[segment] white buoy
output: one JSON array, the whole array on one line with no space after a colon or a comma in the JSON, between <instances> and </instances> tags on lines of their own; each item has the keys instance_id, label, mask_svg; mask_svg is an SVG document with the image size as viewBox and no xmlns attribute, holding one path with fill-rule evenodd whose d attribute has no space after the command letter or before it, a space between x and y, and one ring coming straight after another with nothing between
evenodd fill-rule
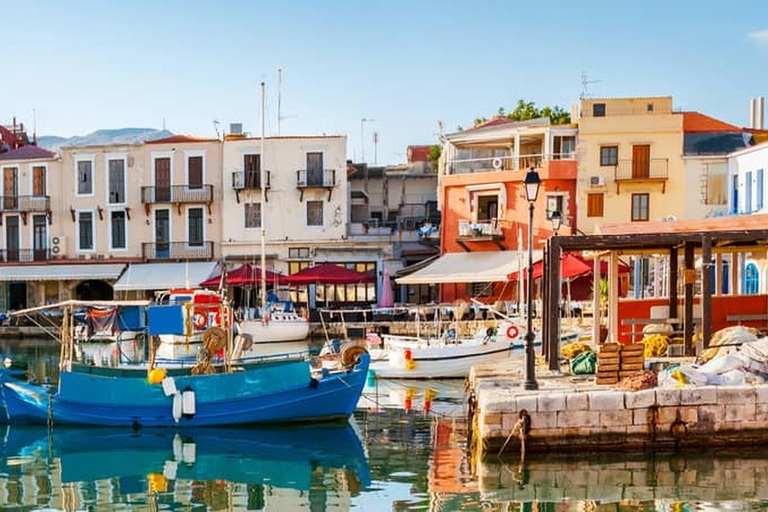
<instances>
[{"instance_id":1,"label":"white buoy","mask_svg":"<svg viewBox=\"0 0 768 512\"><path fill-rule=\"evenodd\" d=\"M165 396L172 396L178 392L175 383L174 379L171 377L165 377L162 381L162 386Z\"/></svg>"},{"instance_id":2,"label":"white buoy","mask_svg":"<svg viewBox=\"0 0 768 512\"><path fill-rule=\"evenodd\" d=\"M178 393L173 395L173 400L172 411L174 420L178 423L182 415L182 395Z\"/></svg>"},{"instance_id":3,"label":"white buoy","mask_svg":"<svg viewBox=\"0 0 768 512\"><path fill-rule=\"evenodd\" d=\"M191 388L187 387L181 394L182 398L182 413L185 415L192 416L196 413L195 402L195 396L194 392Z\"/></svg>"}]
</instances>

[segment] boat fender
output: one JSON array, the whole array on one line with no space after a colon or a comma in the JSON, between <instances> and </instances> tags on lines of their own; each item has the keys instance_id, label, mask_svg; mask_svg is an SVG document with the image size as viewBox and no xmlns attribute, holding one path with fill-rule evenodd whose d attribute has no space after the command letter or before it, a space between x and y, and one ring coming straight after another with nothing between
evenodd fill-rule
<instances>
[{"instance_id":1,"label":"boat fender","mask_svg":"<svg viewBox=\"0 0 768 512\"><path fill-rule=\"evenodd\" d=\"M519 336L519 331L517 327L513 325L510 325L507 330L506 332L506 336L511 339L515 339Z\"/></svg>"},{"instance_id":2,"label":"boat fender","mask_svg":"<svg viewBox=\"0 0 768 512\"><path fill-rule=\"evenodd\" d=\"M182 443L182 462L188 465L194 464L196 460L196 443L192 442Z\"/></svg>"},{"instance_id":3,"label":"boat fender","mask_svg":"<svg viewBox=\"0 0 768 512\"><path fill-rule=\"evenodd\" d=\"M148 382L151 384L156 384L161 383L165 379L166 375L166 370L163 368L153 368L148 374Z\"/></svg>"},{"instance_id":4,"label":"boat fender","mask_svg":"<svg viewBox=\"0 0 768 512\"><path fill-rule=\"evenodd\" d=\"M163 475L169 480L176 480L177 471L178 467L178 463L175 461L171 461L169 460L165 462L163 469Z\"/></svg>"},{"instance_id":5,"label":"boat fender","mask_svg":"<svg viewBox=\"0 0 768 512\"><path fill-rule=\"evenodd\" d=\"M191 387L187 386L181 394L182 398L182 413L185 418L189 418L195 415L196 410L195 403L195 394Z\"/></svg>"},{"instance_id":6,"label":"boat fender","mask_svg":"<svg viewBox=\"0 0 768 512\"><path fill-rule=\"evenodd\" d=\"M162 380L162 386L165 396L171 396L177 394L177 389L173 377L166 376ZM162 371L163 375L165 375L165 369L158 369ZM151 378L149 382L152 382Z\"/></svg>"},{"instance_id":7,"label":"boat fender","mask_svg":"<svg viewBox=\"0 0 768 512\"><path fill-rule=\"evenodd\" d=\"M183 441L180 435L177 433L174 437L172 443L173 450L174 460L177 461L181 460L182 454Z\"/></svg>"},{"instance_id":8,"label":"boat fender","mask_svg":"<svg viewBox=\"0 0 768 512\"><path fill-rule=\"evenodd\" d=\"M177 393L173 395L172 411L173 417L176 423L178 423L182 415L182 397L180 393Z\"/></svg>"}]
</instances>

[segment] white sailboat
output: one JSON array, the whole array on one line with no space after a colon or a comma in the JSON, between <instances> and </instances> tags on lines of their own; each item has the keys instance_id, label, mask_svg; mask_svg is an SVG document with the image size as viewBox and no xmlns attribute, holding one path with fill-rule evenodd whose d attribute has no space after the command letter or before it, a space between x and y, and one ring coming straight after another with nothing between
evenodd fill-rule
<instances>
[{"instance_id":1,"label":"white sailboat","mask_svg":"<svg viewBox=\"0 0 768 512\"><path fill-rule=\"evenodd\" d=\"M309 333L309 321L299 314L288 296L282 298L275 295L275 300L268 300L266 288L267 283L266 274L266 245L265 212L262 216L260 234L261 252L260 301L262 306L246 316L238 325L240 333L250 338L255 346L277 343L284 344L294 342L301 342L296 348L303 345L302 351L307 349L305 341ZM265 206L265 146L264 142L265 134L265 85L262 81L261 115L261 145L260 180L261 204ZM283 345L284 351L291 351L287 345Z\"/></svg>"}]
</instances>

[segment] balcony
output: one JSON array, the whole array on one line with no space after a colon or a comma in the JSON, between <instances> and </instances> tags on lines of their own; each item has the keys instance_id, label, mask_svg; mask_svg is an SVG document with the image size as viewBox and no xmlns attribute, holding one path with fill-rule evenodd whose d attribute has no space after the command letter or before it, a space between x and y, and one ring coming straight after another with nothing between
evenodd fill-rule
<instances>
[{"instance_id":1,"label":"balcony","mask_svg":"<svg viewBox=\"0 0 768 512\"><path fill-rule=\"evenodd\" d=\"M210 212L210 205L213 200L213 185L203 185L200 187L194 187L187 185L174 185L165 187L151 186L141 187L141 202L145 205L145 209L149 214L149 205L153 204L164 203L176 204L180 215L181 212L181 205L185 204L206 203Z\"/></svg>"},{"instance_id":2,"label":"balcony","mask_svg":"<svg viewBox=\"0 0 768 512\"><path fill-rule=\"evenodd\" d=\"M8 249L0 250L0 261L4 263L12 262L27 263L25 262L46 261L51 259L51 254L49 249L46 248L42 249Z\"/></svg>"},{"instance_id":3,"label":"balcony","mask_svg":"<svg viewBox=\"0 0 768 512\"><path fill-rule=\"evenodd\" d=\"M656 158L654 159L637 159L619 160L614 170L614 177L617 187L617 193L619 192L621 183L637 183L658 182L662 184L662 193L664 193L667 180L668 180L668 158Z\"/></svg>"},{"instance_id":4,"label":"balcony","mask_svg":"<svg viewBox=\"0 0 768 512\"><path fill-rule=\"evenodd\" d=\"M304 191L308 189L324 189L328 190L328 201L331 197L332 190L336 185L336 181L335 170L331 169L324 169L320 170L296 170L297 180L296 186L300 191L300 201L303 201Z\"/></svg>"},{"instance_id":5,"label":"balcony","mask_svg":"<svg viewBox=\"0 0 768 512\"><path fill-rule=\"evenodd\" d=\"M146 243L142 243L142 257L145 261L156 260L211 260L214 256L214 242L210 241L198 242L190 242L185 242Z\"/></svg>"},{"instance_id":6,"label":"balcony","mask_svg":"<svg viewBox=\"0 0 768 512\"><path fill-rule=\"evenodd\" d=\"M498 219L492 219L488 220L483 220L475 222L467 220L460 220L459 223L458 235L455 241L467 251L470 251L465 242L483 242L490 241L495 243L500 249L504 249L503 245L499 242L505 238L503 232L499 225Z\"/></svg>"},{"instance_id":7,"label":"balcony","mask_svg":"<svg viewBox=\"0 0 768 512\"><path fill-rule=\"evenodd\" d=\"M516 157L512 156L505 156L489 157L457 160L453 160L448 163L449 170L449 174L461 174L506 171L526 170L532 167L539 169L543 167L543 163L548 161L575 160L576 156L575 152L569 152L565 153L556 153L544 155L540 153L534 154L521 154Z\"/></svg>"},{"instance_id":8,"label":"balcony","mask_svg":"<svg viewBox=\"0 0 768 512\"><path fill-rule=\"evenodd\" d=\"M47 213L49 225L51 223L50 196L34 196L28 195L26 196L0 196L0 214L5 213L20 213L25 226L27 222L27 213ZM3 218L0 215L0 224Z\"/></svg>"},{"instance_id":9,"label":"balcony","mask_svg":"<svg viewBox=\"0 0 768 512\"><path fill-rule=\"evenodd\" d=\"M232 188L236 194L236 199L239 204L240 200L239 197L241 191L248 190L261 190L261 173L247 173L243 170L238 170L232 172ZM264 173L265 181L264 185L265 201L268 200L267 192L271 187L271 172L265 169Z\"/></svg>"}]
</instances>

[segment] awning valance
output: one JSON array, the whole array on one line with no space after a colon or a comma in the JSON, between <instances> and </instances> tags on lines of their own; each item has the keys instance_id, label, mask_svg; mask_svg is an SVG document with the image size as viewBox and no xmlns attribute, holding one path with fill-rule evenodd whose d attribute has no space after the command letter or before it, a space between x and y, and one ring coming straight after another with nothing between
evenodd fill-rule
<instances>
[{"instance_id":1,"label":"awning valance","mask_svg":"<svg viewBox=\"0 0 768 512\"><path fill-rule=\"evenodd\" d=\"M113 287L114 291L160 290L189 287L197 287L198 284L219 273L217 262L188 262L184 263L154 263L130 264L123 274Z\"/></svg>"},{"instance_id":2,"label":"awning valance","mask_svg":"<svg viewBox=\"0 0 768 512\"><path fill-rule=\"evenodd\" d=\"M527 263L527 253L514 251L489 251L487 252L447 253L442 255L426 267L404 277L395 280L399 284L471 283L508 281L508 275ZM534 251L534 260L541 259L541 251Z\"/></svg>"},{"instance_id":3,"label":"awning valance","mask_svg":"<svg viewBox=\"0 0 768 512\"><path fill-rule=\"evenodd\" d=\"M97 264L89 262L85 264L57 264L35 265L3 266L0 272L0 281L8 282L15 281L75 281L98 280L116 280L127 265L123 263L117 264Z\"/></svg>"}]
</instances>

